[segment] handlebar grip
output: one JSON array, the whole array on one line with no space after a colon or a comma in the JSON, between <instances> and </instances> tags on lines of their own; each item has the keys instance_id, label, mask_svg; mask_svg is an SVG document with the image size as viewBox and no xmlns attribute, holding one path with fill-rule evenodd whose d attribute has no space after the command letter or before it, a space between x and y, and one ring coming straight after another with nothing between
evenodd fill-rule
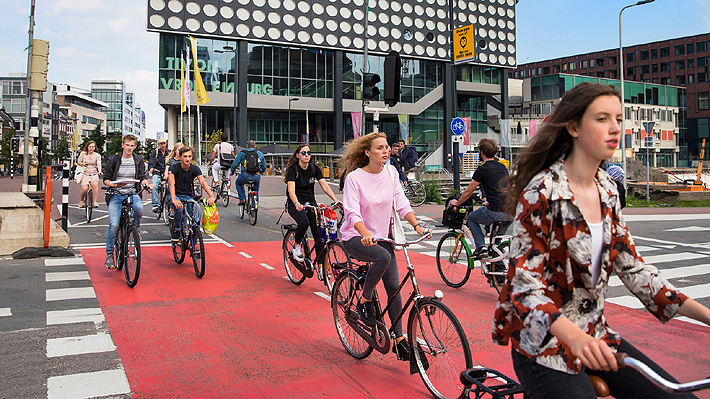
<instances>
[{"instance_id":1,"label":"handlebar grip","mask_svg":"<svg viewBox=\"0 0 710 399\"><path fill-rule=\"evenodd\" d=\"M628 356L629 358L628 354L622 352L618 352L614 354L614 355L616 359L618 367L620 369L625 367L625 360Z\"/></svg>"}]
</instances>

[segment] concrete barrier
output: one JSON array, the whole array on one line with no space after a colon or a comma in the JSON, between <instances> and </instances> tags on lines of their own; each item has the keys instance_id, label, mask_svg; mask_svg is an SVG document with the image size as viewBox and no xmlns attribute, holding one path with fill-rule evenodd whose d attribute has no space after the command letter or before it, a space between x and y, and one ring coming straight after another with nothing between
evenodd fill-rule
<instances>
[{"instance_id":1,"label":"concrete barrier","mask_svg":"<svg viewBox=\"0 0 710 399\"><path fill-rule=\"evenodd\" d=\"M0 193L0 256L9 255L18 250L27 247L43 247L43 211L35 203L22 193ZM69 237L56 222L50 220L50 237L49 246L68 248L70 243Z\"/></svg>"}]
</instances>

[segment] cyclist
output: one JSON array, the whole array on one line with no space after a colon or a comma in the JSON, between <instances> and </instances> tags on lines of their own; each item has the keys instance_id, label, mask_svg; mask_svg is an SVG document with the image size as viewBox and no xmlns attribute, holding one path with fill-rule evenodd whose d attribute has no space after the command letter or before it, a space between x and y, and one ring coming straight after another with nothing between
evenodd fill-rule
<instances>
[{"instance_id":1,"label":"cyclist","mask_svg":"<svg viewBox=\"0 0 710 399\"><path fill-rule=\"evenodd\" d=\"M287 185L287 208L289 215L298 223L294 236L296 244L292 252L293 257L299 270L309 277L312 276L312 270L301 270L303 259L303 251L300 244L310 224L315 243L315 253L320 254L325 245L319 238L319 227L313 212L306 212L303 207L304 203L316 204L315 191L315 183L318 182L325 194L335 202L339 202L337 198L323 176L321 169L311 161L312 154L308 144L300 144L286 163L284 180ZM316 263L322 264L322 260L317 258Z\"/></svg>"},{"instance_id":2,"label":"cyclist","mask_svg":"<svg viewBox=\"0 0 710 399\"><path fill-rule=\"evenodd\" d=\"M224 154L228 154L230 159L234 159L235 154L233 146L227 142L228 138L228 134L224 132L220 136L221 142L214 146L211 156L210 161L212 165L213 186L219 187L220 181L221 162ZM229 179L230 174L228 169L225 177Z\"/></svg>"},{"instance_id":3,"label":"cyclist","mask_svg":"<svg viewBox=\"0 0 710 399\"><path fill-rule=\"evenodd\" d=\"M504 211L506 196L502 191L500 183L508 176L508 171L504 165L498 161L495 156L498 151L498 144L492 139L483 138L478 144L478 148L482 163L475 171L469 184L458 200L452 200L449 204L455 206L466 201L478 186L482 186L487 204L480 207L468 215L466 223L472 234L476 249L471 256L478 258L484 256L486 251L484 233L481 225L489 225L495 222L505 221L511 219Z\"/></svg>"},{"instance_id":4,"label":"cyclist","mask_svg":"<svg viewBox=\"0 0 710 399\"><path fill-rule=\"evenodd\" d=\"M148 172L152 177L152 183L155 188L160 183L161 177L164 173L166 169L166 159L168 152L166 148L167 146L167 140L164 138L160 138L157 142L158 148L151 152L148 164ZM159 212L159 205L158 190L153 190L151 198L152 206L152 212L157 213Z\"/></svg>"},{"instance_id":5,"label":"cyclist","mask_svg":"<svg viewBox=\"0 0 710 399\"><path fill-rule=\"evenodd\" d=\"M168 172L169 168L173 165L181 162L181 158L179 152L180 148L184 146L182 142L177 142L171 151L166 158L166 167L164 173L164 180L168 180Z\"/></svg>"},{"instance_id":6,"label":"cyclist","mask_svg":"<svg viewBox=\"0 0 710 399\"><path fill-rule=\"evenodd\" d=\"M116 267L113 257L114 246L120 220L122 203L129 195L133 195L133 209L135 226L139 228L143 212L143 207L141 199L138 195L132 193L142 185L147 185L152 191L153 185L148 183L145 164L142 157L134 152L137 145L137 137L128 133L122 137L122 152L108 159L105 170L104 179L104 186L118 188L118 193L113 195L107 195L106 200L109 212L109 225L106 236L106 255L105 266L110 269L115 269ZM140 182L135 184L121 183L125 179L134 179Z\"/></svg>"},{"instance_id":7,"label":"cyclist","mask_svg":"<svg viewBox=\"0 0 710 399\"><path fill-rule=\"evenodd\" d=\"M250 139L247 143L247 148L239 153L234 160L231 167L232 174L240 167L240 173L235 182L236 187L239 199L238 205L243 205L246 200L246 195L244 189L244 184L249 181L255 182L254 188L257 193L257 203L258 201L258 194L260 183L261 174L266 170L266 162L263 153L256 149L256 142Z\"/></svg>"},{"instance_id":8,"label":"cyclist","mask_svg":"<svg viewBox=\"0 0 710 399\"><path fill-rule=\"evenodd\" d=\"M656 267L646 264L638 253L623 218L615 184L600 165L614 154L621 138L620 124L623 117L619 95L613 87L598 84L582 83L566 93L549 121L519 156L510 179L510 191L505 210L516 218L510 257L510 268L496 308L492 334L494 341L501 345L511 343L514 370L530 398L597 398L585 371L596 374L606 381L614 398L672 398L682 397L665 393L635 371L618 368L613 351L624 352L648 365L667 379L673 378L609 327L603 313L609 277L612 270L657 319L665 322L678 313L710 325L710 310L681 293L661 277Z\"/></svg>"},{"instance_id":9,"label":"cyclist","mask_svg":"<svg viewBox=\"0 0 710 399\"><path fill-rule=\"evenodd\" d=\"M174 228L171 234L172 241L177 242L180 238L180 232L183 226L182 212L176 211L183 206L182 201L194 203L192 207L192 215L195 220L199 219L199 210L193 198L193 182L196 177L208 195L207 204L210 206L214 204L214 196L206 182L200 168L192 163L193 155L193 151L191 147L187 146L183 146L178 150L182 162L173 164L168 171L169 192L174 211Z\"/></svg>"},{"instance_id":10,"label":"cyclist","mask_svg":"<svg viewBox=\"0 0 710 399\"><path fill-rule=\"evenodd\" d=\"M80 202L79 207L89 206L98 207L98 191L99 174L101 170L101 156L96 152L96 144L92 139L86 144L77 161L77 164L85 168L80 181L81 189ZM92 186L93 198L93 203L91 203L92 199L86 198L89 187L90 184Z\"/></svg>"},{"instance_id":11,"label":"cyclist","mask_svg":"<svg viewBox=\"0 0 710 399\"><path fill-rule=\"evenodd\" d=\"M415 148L411 146L406 145L406 142L403 138L398 141L402 165L404 173L408 173L415 168L418 158L418 154Z\"/></svg>"},{"instance_id":12,"label":"cyclist","mask_svg":"<svg viewBox=\"0 0 710 399\"><path fill-rule=\"evenodd\" d=\"M358 315L365 324L372 326L377 322L371 299L377 283L382 280L390 301L395 294L400 283L396 259L393 246L388 243L374 243L374 237L389 237L393 204L398 214L413 226L418 234L422 235L426 232L417 222L415 215L400 185L391 183L396 172L393 166L385 167L391 151L384 133L371 133L352 140L348 145L341 161L349 171L345 181L343 193L344 222L341 228L342 239L349 255L357 259L372 263L366 276L361 299L357 306ZM400 319L394 327L395 341L393 348L399 360L408 361L411 349L403 336ZM392 324L402 309L401 295L397 294L388 312Z\"/></svg>"}]
</instances>

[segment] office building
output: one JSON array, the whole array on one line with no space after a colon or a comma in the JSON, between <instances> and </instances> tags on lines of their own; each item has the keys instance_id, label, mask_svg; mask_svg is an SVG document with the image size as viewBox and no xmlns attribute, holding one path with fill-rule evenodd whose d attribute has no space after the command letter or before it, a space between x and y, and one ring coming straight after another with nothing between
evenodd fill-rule
<instances>
[{"instance_id":1,"label":"office building","mask_svg":"<svg viewBox=\"0 0 710 399\"><path fill-rule=\"evenodd\" d=\"M106 115L107 135L109 139L118 134L134 134L139 140L143 139L143 133L140 124L136 125L136 119L140 120L140 116L136 116L136 108L138 105L133 92L127 90L124 82L119 80L95 80L91 82L91 97L108 105L103 111Z\"/></svg>"}]
</instances>

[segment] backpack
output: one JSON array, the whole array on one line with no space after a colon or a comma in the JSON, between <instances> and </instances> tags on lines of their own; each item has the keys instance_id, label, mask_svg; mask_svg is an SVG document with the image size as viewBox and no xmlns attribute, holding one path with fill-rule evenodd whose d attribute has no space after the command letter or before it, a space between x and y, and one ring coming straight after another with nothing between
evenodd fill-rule
<instances>
[{"instance_id":1,"label":"backpack","mask_svg":"<svg viewBox=\"0 0 710 399\"><path fill-rule=\"evenodd\" d=\"M219 147L220 151L218 154L220 159L220 167L223 168L230 168L235 158L235 156L230 153L222 153L221 150L221 142Z\"/></svg>"},{"instance_id":2,"label":"backpack","mask_svg":"<svg viewBox=\"0 0 710 399\"><path fill-rule=\"evenodd\" d=\"M260 165L259 167L260 162L259 157L256 150L249 151L247 150L242 150L243 153L245 153L244 162L244 168L246 172L251 174L255 174L260 172Z\"/></svg>"}]
</instances>

